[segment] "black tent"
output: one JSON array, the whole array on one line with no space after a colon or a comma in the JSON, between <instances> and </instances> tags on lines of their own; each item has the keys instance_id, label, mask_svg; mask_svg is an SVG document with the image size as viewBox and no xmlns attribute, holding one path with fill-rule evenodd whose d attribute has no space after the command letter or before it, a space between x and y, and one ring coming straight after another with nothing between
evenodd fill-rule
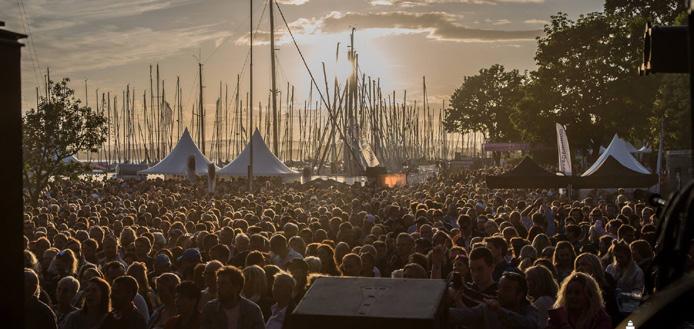
<instances>
[{"instance_id":1,"label":"black tent","mask_svg":"<svg viewBox=\"0 0 694 329\"><path fill-rule=\"evenodd\" d=\"M571 184L571 177L559 176L551 173L542 168L529 157L525 157L516 167L505 173L498 176L486 176L487 188L506 188L510 189L519 188L564 188Z\"/></svg>"},{"instance_id":2,"label":"black tent","mask_svg":"<svg viewBox=\"0 0 694 329\"><path fill-rule=\"evenodd\" d=\"M650 187L658 183L658 176L653 174L644 174L633 170L624 166L616 159L610 155L595 172L589 175L574 178L573 187L587 189L596 188L641 188Z\"/></svg>"}]
</instances>

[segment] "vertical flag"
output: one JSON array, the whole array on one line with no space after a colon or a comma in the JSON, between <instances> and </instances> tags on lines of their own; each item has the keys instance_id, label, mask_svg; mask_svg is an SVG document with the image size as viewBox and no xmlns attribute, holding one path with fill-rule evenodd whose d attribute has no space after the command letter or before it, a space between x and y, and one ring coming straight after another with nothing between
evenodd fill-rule
<instances>
[{"instance_id":1,"label":"vertical flag","mask_svg":"<svg viewBox=\"0 0 694 329\"><path fill-rule=\"evenodd\" d=\"M571 162L571 158L567 135L566 134L565 127L558 123L556 123L557 138L558 152L558 167L559 171L567 176L571 176L572 172Z\"/></svg>"}]
</instances>

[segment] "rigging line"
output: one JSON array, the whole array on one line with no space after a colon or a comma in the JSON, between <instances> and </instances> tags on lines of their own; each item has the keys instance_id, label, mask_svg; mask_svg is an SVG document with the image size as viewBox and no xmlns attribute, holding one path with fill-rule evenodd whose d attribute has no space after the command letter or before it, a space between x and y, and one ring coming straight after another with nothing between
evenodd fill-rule
<instances>
[{"instance_id":1,"label":"rigging line","mask_svg":"<svg viewBox=\"0 0 694 329\"><path fill-rule=\"evenodd\" d=\"M264 6L259 19L254 33L257 34L259 30L261 24L266 12L267 6L267 1ZM247 66L250 54L250 50L248 50L242 68L240 76L243 77L245 72L246 66ZM198 87L198 83L199 79L195 78L196 84L192 85L188 95L190 95L194 92L197 93ZM214 49L212 53L203 61L203 65L215 52L215 51L221 47L221 45ZM195 102L197 99L188 97L189 98L188 103L190 108ZM195 76L198 77L198 73L196 69ZM236 89L234 93L237 91Z\"/></svg>"},{"instance_id":2,"label":"rigging line","mask_svg":"<svg viewBox=\"0 0 694 329\"><path fill-rule=\"evenodd\" d=\"M30 53L33 58L32 63L32 67L34 72L34 80L37 87L43 83L39 83L41 75L39 73L40 69L40 65L39 61L38 56L35 49L36 48L33 41L33 35L30 30L27 17L26 10L22 0L17 0L18 7L20 12L20 17L26 34L30 44Z\"/></svg>"},{"instance_id":3,"label":"rigging line","mask_svg":"<svg viewBox=\"0 0 694 329\"><path fill-rule=\"evenodd\" d=\"M329 113L329 117L337 126L337 118L330 107L327 103L307 63L303 54L300 49L284 15L282 9L276 1L273 1L277 8L285 25L300 56L305 67L308 72L310 77L318 92L322 102L326 105ZM339 133L341 139L347 144L350 152L355 159L358 158L357 155L341 129L337 129L338 135Z\"/></svg>"}]
</instances>

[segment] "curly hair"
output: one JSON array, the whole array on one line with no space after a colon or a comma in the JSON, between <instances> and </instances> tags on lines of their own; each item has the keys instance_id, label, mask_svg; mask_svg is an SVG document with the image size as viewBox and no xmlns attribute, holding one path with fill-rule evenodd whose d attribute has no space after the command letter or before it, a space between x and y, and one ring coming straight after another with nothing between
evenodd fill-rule
<instances>
[{"instance_id":1,"label":"curly hair","mask_svg":"<svg viewBox=\"0 0 694 329\"><path fill-rule=\"evenodd\" d=\"M575 328L581 328L585 327L587 321L589 321L604 307L602 293L596 280L590 275L580 272L574 272L567 276L564 280L561 285L557 294L557 299L554 305L554 308L558 308L562 307L568 310L567 301L568 288L572 283L576 283L580 284L588 300L586 308L579 318Z\"/></svg>"}]
</instances>

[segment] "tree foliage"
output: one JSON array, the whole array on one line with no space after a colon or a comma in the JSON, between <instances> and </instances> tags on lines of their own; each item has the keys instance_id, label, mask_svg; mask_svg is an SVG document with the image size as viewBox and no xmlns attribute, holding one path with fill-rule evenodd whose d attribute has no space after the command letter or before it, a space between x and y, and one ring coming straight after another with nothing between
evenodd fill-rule
<instances>
[{"instance_id":1,"label":"tree foliage","mask_svg":"<svg viewBox=\"0 0 694 329\"><path fill-rule=\"evenodd\" d=\"M450 108L446 109L444 123L446 128L450 131L464 132L469 131L482 131L490 141L501 142L516 140L520 136L518 130L514 127L509 118L516 104L521 98L523 94L522 88L525 80L524 75L520 74L518 70L505 71L503 66L497 64L485 69L481 69L477 75L465 77L463 83L453 94L450 99Z\"/></svg>"},{"instance_id":2,"label":"tree foliage","mask_svg":"<svg viewBox=\"0 0 694 329\"><path fill-rule=\"evenodd\" d=\"M614 133L637 143L647 143L657 148L661 121L664 122L666 147L677 148L686 146L691 134L688 123L688 83L685 76L659 75L639 76L638 72L643 56L643 33L647 21L662 25L682 23L685 2L674 0L605 0L604 12L588 13L573 20L561 12L551 17L551 22L545 26L543 35L537 38L537 48L535 58L537 69L523 78L511 72L505 73L500 65L481 70L479 75L465 78L463 85L454 92L451 98L451 106L446 113L445 126L450 131L484 131L494 142L515 139L518 133L523 141L552 147L555 139L555 123L566 124L572 148L580 150L592 150L596 155L599 147L609 142Z\"/></svg>"},{"instance_id":3,"label":"tree foliage","mask_svg":"<svg viewBox=\"0 0 694 329\"><path fill-rule=\"evenodd\" d=\"M25 195L30 203L35 203L47 185L51 177L63 176L74 177L84 172L85 167L78 163L69 163L64 160L82 151L97 152L96 147L104 142L107 131L106 120L104 116L93 111L90 107L82 106L81 101L75 98L73 90L68 87L69 78L56 83L49 82L49 95L41 99L37 109L30 109L23 117L23 156L24 170L23 175Z\"/></svg>"},{"instance_id":4,"label":"tree foliage","mask_svg":"<svg viewBox=\"0 0 694 329\"><path fill-rule=\"evenodd\" d=\"M565 124L575 148L598 151L599 146L608 142L614 133L635 140L643 140L648 137L649 129L645 123L651 115L652 105L655 99L659 78L655 76L639 77L637 69L641 59L642 30L645 23L642 19L595 13L580 16L576 21L571 21L564 12L552 16L551 23L545 26L545 35L538 39L538 47L535 58L538 69L531 73L531 79L524 98L518 105L512 119L527 140L536 142L552 140L554 122Z\"/></svg>"}]
</instances>

